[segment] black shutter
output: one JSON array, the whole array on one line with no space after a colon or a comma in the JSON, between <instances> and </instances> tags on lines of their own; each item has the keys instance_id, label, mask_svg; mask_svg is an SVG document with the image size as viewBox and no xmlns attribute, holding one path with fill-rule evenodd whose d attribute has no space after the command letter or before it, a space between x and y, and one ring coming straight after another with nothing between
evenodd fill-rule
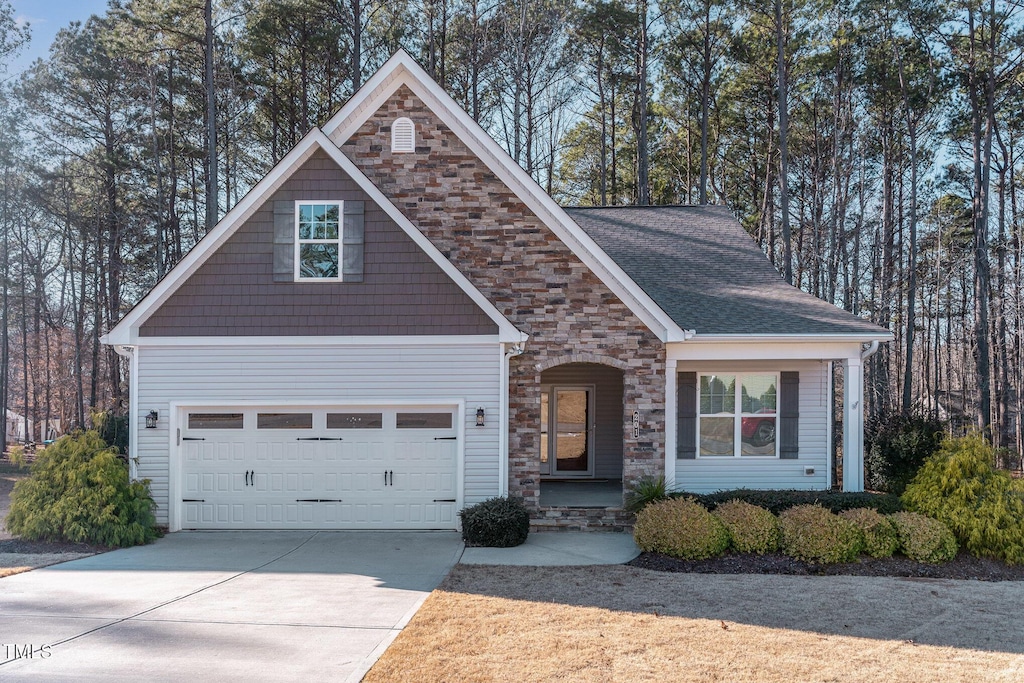
<instances>
[{"instance_id":1,"label":"black shutter","mask_svg":"<svg viewBox=\"0 0 1024 683\"><path fill-rule=\"evenodd\" d=\"M290 282L295 279L294 266L295 214L295 203L291 201L274 201L273 278L275 282Z\"/></svg>"},{"instance_id":2,"label":"black shutter","mask_svg":"<svg viewBox=\"0 0 1024 683\"><path fill-rule=\"evenodd\" d=\"M342 282L363 282L364 242L364 201L345 201L343 205Z\"/></svg>"},{"instance_id":3,"label":"black shutter","mask_svg":"<svg viewBox=\"0 0 1024 683\"><path fill-rule=\"evenodd\" d=\"M780 372L779 405L779 424L780 458L785 459L797 459L799 450L798 443L799 408L799 372Z\"/></svg>"},{"instance_id":4,"label":"black shutter","mask_svg":"<svg viewBox=\"0 0 1024 683\"><path fill-rule=\"evenodd\" d=\"M697 430L697 374L693 372L679 372L677 376L677 457L681 459L696 459Z\"/></svg>"}]
</instances>

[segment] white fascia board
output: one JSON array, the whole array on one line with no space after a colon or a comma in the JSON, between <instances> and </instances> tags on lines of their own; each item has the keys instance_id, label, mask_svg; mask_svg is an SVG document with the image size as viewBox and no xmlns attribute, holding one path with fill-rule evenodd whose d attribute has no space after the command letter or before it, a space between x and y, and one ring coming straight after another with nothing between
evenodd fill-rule
<instances>
[{"instance_id":1,"label":"white fascia board","mask_svg":"<svg viewBox=\"0 0 1024 683\"><path fill-rule=\"evenodd\" d=\"M795 360L831 360L859 357L863 340L857 339L847 339L827 340L820 339L803 341L775 339L759 341L750 339L697 343L696 339L683 343L669 343L666 348L667 359L679 361L724 361L745 362Z\"/></svg>"},{"instance_id":2,"label":"white fascia board","mask_svg":"<svg viewBox=\"0 0 1024 683\"><path fill-rule=\"evenodd\" d=\"M753 343L770 342L813 343L858 342L865 343L873 341L891 341L895 338L892 333L885 331L879 333L850 333L828 334L786 334L764 335L730 334L694 334L687 340L693 343Z\"/></svg>"},{"instance_id":3,"label":"white fascia board","mask_svg":"<svg viewBox=\"0 0 1024 683\"><path fill-rule=\"evenodd\" d=\"M138 342L138 327L160 306L246 221L318 148L322 147L322 138L314 135L312 130L222 218L215 227L196 244L149 293L118 322L102 339L108 344L133 344Z\"/></svg>"},{"instance_id":4,"label":"white fascia board","mask_svg":"<svg viewBox=\"0 0 1024 683\"><path fill-rule=\"evenodd\" d=\"M664 342L684 340L689 336L637 285L499 145L404 51L399 50L322 129L340 145L358 130L363 124L399 86L405 85L425 103L499 179L506 184L563 243Z\"/></svg>"},{"instance_id":5,"label":"white fascia board","mask_svg":"<svg viewBox=\"0 0 1024 683\"><path fill-rule=\"evenodd\" d=\"M347 175L361 187L369 196L420 248L463 291L498 326L500 342L519 342L523 335L467 278L381 191L331 140L322 130L314 129L311 133L323 148Z\"/></svg>"},{"instance_id":6,"label":"white fascia board","mask_svg":"<svg viewBox=\"0 0 1024 683\"><path fill-rule=\"evenodd\" d=\"M272 347L276 348L297 347L372 347L416 348L427 346L465 346L494 344L498 346L501 342L498 335L412 335L406 336L225 336L139 337L135 344L139 347Z\"/></svg>"}]
</instances>

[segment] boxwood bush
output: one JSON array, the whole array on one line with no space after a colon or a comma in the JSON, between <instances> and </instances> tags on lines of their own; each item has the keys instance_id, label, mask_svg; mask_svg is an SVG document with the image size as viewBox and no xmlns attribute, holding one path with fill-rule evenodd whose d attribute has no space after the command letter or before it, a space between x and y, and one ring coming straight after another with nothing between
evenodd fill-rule
<instances>
[{"instance_id":1,"label":"boxwood bush","mask_svg":"<svg viewBox=\"0 0 1024 683\"><path fill-rule=\"evenodd\" d=\"M883 514L890 514L903 509L899 498L893 495L865 492L853 493L825 490L814 491L800 490L766 490L736 489L697 496L698 500L709 509L714 510L719 504L733 500L741 500L766 509L777 515L785 510L798 505L818 505L836 513L849 509L864 508L874 509Z\"/></svg>"},{"instance_id":2,"label":"boxwood bush","mask_svg":"<svg viewBox=\"0 0 1024 683\"><path fill-rule=\"evenodd\" d=\"M473 546L496 547L512 547L520 545L526 541L529 531L529 514L520 498L506 497L495 497L465 508L459 512L462 523L462 537L466 543Z\"/></svg>"},{"instance_id":3,"label":"boxwood bush","mask_svg":"<svg viewBox=\"0 0 1024 683\"><path fill-rule=\"evenodd\" d=\"M892 556L900 546L895 526L891 520L875 510L866 508L858 508L851 510L843 511L840 516L855 524L862 532L864 543L864 552L871 557L884 558Z\"/></svg>"},{"instance_id":4,"label":"boxwood bush","mask_svg":"<svg viewBox=\"0 0 1024 683\"><path fill-rule=\"evenodd\" d=\"M791 557L810 562L827 564L854 561L863 548L863 537L858 527L852 522L836 515L819 505L798 505L782 512L779 517L782 534L782 550Z\"/></svg>"},{"instance_id":5,"label":"boxwood bush","mask_svg":"<svg viewBox=\"0 0 1024 683\"><path fill-rule=\"evenodd\" d=\"M781 535L778 518L765 509L740 500L732 500L718 506L713 513L725 526L729 532L732 548L738 552L762 554L778 551Z\"/></svg>"},{"instance_id":6,"label":"boxwood bush","mask_svg":"<svg viewBox=\"0 0 1024 683\"><path fill-rule=\"evenodd\" d=\"M107 445L94 430L65 436L40 452L32 466L29 477L17 483L12 493L6 525L11 533L24 539L79 542L116 547L122 547L147 543L157 537L153 512L154 504L148 489L148 482L130 482L126 465L113 448Z\"/></svg>"},{"instance_id":7,"label":"boxwood bush","mask_svg":"<svg viewBox=\"0 0 1024 683\"><path fill-rule=\"evenodd\" d=\"M944 523L968 551L975 555L995 558L1011 564L1024 564L1024 483L1013 480L1009 474L992 468L996 452L979 435L946 440L938 453L927 461L908 486L902 498L906 509L924 514Z\"/></svg>"},{"instance_id":8,"label":"boxwood bush","mask_svg":"<svg viewBox=\"0 0 1024 683\"><path fill-rule=\"evenodd\" d=\"M634 540L643 551L656 552L683 559L705 559L722 554L728 547L730 540L729 533L724 524L693 498L685 497L652 503L638 513L634 529Z\"/></svg>"},{"instance_id":9,"label":"boxwood bush","mask_svg":"<svg viewBox=\"0 0 1024 683\"><path fill-rule=\"evenodd\" d=\"M942 522L914 512L899 512L890 516L896 527L901 551L908 557L917 561L936 564L948 561L956 556L958 548L954 535Z\"/></svg>"}]
</instances>

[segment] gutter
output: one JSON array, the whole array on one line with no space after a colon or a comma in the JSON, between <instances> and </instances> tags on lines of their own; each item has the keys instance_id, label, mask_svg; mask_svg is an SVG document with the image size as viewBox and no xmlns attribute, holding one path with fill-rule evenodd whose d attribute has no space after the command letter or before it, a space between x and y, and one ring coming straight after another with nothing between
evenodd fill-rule
<instances>
[{"instance_id":1,"label":"gutter","mask_svg":"<svg viewBox=\"0 0 1024 683\"><path fill-rule=\"evenodd\" d=\"M866 349L862 349L860 356L862 362L868 358L876 353L879 347L879 340L872 340Z\"/></svg>"},{"instance_id":2,"label":"gutter","mask_svg":"<svg viewBox=\"0 0 1024 683\"><path fill-rule=\"evenodd\" d=\"M509 387L510 358L524 354L529 336L521 331L519 343L505 343L501 345L502 351L500 377L499 444L499 480L498 497L508 496L509 488Z\"/></svg>"},{"instance_id":3,"label":"gutter","mask_svg":"<svg viewBox=\"0 0 1024 683\"><path fill-rule=\"evenodd\" d=\"M138 472L138 431L135 416L138 398L138 386L137 382L138 370L137 348L135 346L118 344L113 346L116 353L129 360L129 445L126 457L128 463L130 481L135 482L139 481Z\"/></svg>"}]
</instances>

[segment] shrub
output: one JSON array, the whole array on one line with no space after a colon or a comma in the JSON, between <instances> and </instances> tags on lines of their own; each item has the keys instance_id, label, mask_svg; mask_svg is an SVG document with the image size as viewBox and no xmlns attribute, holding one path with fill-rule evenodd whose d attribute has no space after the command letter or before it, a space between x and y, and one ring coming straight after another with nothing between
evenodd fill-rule
<instances>
[{"instance_id":1,"label":"shrub","mask_svg":"<svg viewBox=\"0 0 1024 683\"><path fill-rule=\"evenodd\" d=\"M129 444L129 417L121 415L116 415L111 411L97 411L92 413L91 418L94 429L102 440L109 446L116 448L116 452L122 456L127 455Z\"/></svg>"},{"instance_id":2,"label":"shrub","mask_svg":"<svg viewBox=\"0 0 1024 683\"><path fill-rule=\"evenodd\" d=\"M520 545L526 541L529 531L530 517L520 498L504 497L495 497L463 509L459 513L462 523L462 537L467 544L475 546L494 547L512 547Z\"/></svg>"},{"instance_id":3,"label":"shrub","mask_svg":"<svg viewBox=\"0 0 1024 683\"><path fill-rule=\"evenodd\" d=\"M956 540L953 534L943 523L920 514L911 512L899 512L890 516L896 527L901 550L906 556L919 562L938 563L949 561L955 557L958 549Z\"/></svg>"},{"instance_id":4,"label":"shrub","mask_svg":"<svg viewBox=\"0 0 1024 683\"><path fill-rule=\"evenodd\" d=\"M893 495L864 492L851 493L827 490L812 491L802 490L763 490L737 489L698 496L698 500L709 509L714 510L718 505L731 500L741 500L766 509L777 515L785 510L798 505L819 505L833 512L837 513L847 509L868 508L874 509L883 514L890 514L903 509L899 498Z\"/></svg>"},{"instance_id":5,"label":"shrub","mask_svg":"<svg viewBox=\"0 0 1024 683\"><path fill-rule=\"evenodd\" d=\"M926 416L898 413L893 413L870 420L865 431L865 466L866 482L869 488L898 495L902 493L923 463L940 448L944 433L944 423Z\"/></svg>"},{"instance_id":6,"label":"shrub","mask_svg":"<svg viewBox=\"0 0 1024 683\"><path fill-rule=\"evenodd\" d=\"M884 558L892 556L899 546L898 538L895 526L891 520L874 510L866 508L860 508L841 512L841 517L855 524L862 533L864 541L864 552L873 558Z\"/></svg>"},{"instance_id":7,"label":"shrub","mask_svg":"<svg viewBox=\"0 0 1024 683\"><path fill-rule=\"evenodd\" d=\"M855 524L832 513L819 505L798 505L782 512L779 517L782 534L782 549L788 555L797 559L819 563L829 563L848 562L856 559L862 548L863 541L861 532Z\"/></svg>"},{"instance_id":8,"label":"shrub","mask_svg":"<svg viewBox=\"0 0 1024 683\"><path fill-rule=\"evenodd\" d=\"M8 451L9 461L15 468L20 470L25 469L29 466L28 455L25 446L18 444L10 447Z\"/></svg>"},{"instance_id":9,"label":"shrub","mask_svg":"<svg viewBox=\"0 0 1024 683\"><path fill-rule=\"evenodd\" d=\"M999 559L1011 564L1024 564L1024 492L1008 473L992 468L994 451L979 435L946 440L939 452L924 465L904 493L903 500L906 508L943 522L966 549L974 555Z\"/></svg>"},{"instance_id":10,"label":"shrub","mask_svg":"<svg viewBox=\"0 0 1024 683\"><path fill-rule=\"evenodd\" d=\"M669 499L671 492L671 487L667 485L664 476L644 477L637 480L626 495L625 508L627 512L637 513L651 503Z\"/></svg>"},{"instance_id":11,"label":"shrub","mask_svg":"<svg viewBox=\"0 0 1024 683\"><path fill-rule=\"evenodd\" d=\"M720 505L713 513L725 526L729 532L732 546L737 552L764 554L778 550L781 534L777 517L765 509L740 500L733 500Z\"/></svg>"},{"instance_id":12,"label":"shrub","mask_svg":"<svg viewBox=\"0 0 1024 683\"><path fill-rule=\"evenodd\" d=\"M6 525L12 534L29 539L58 541L63 540L118 547L147 543L157 537L153 512L154 504L148 490L148 482L130 482L125 464L94 430L62 437L39 454L32 466L30 476L14 486Z\"/></svg>"},{"instance_id":13,"label":"shrub","mask_svg":"<svg viewBox=\"0 0 1024 683\"><path fill-rule=\"evenodd\" d=\"M634 540L643 551L657 552L683 559L705 559L722 554L729 545L729 533L723 523L692 498L686 497L653 503L639 512L634 528Z\"/></svg>"}]
</instances>

